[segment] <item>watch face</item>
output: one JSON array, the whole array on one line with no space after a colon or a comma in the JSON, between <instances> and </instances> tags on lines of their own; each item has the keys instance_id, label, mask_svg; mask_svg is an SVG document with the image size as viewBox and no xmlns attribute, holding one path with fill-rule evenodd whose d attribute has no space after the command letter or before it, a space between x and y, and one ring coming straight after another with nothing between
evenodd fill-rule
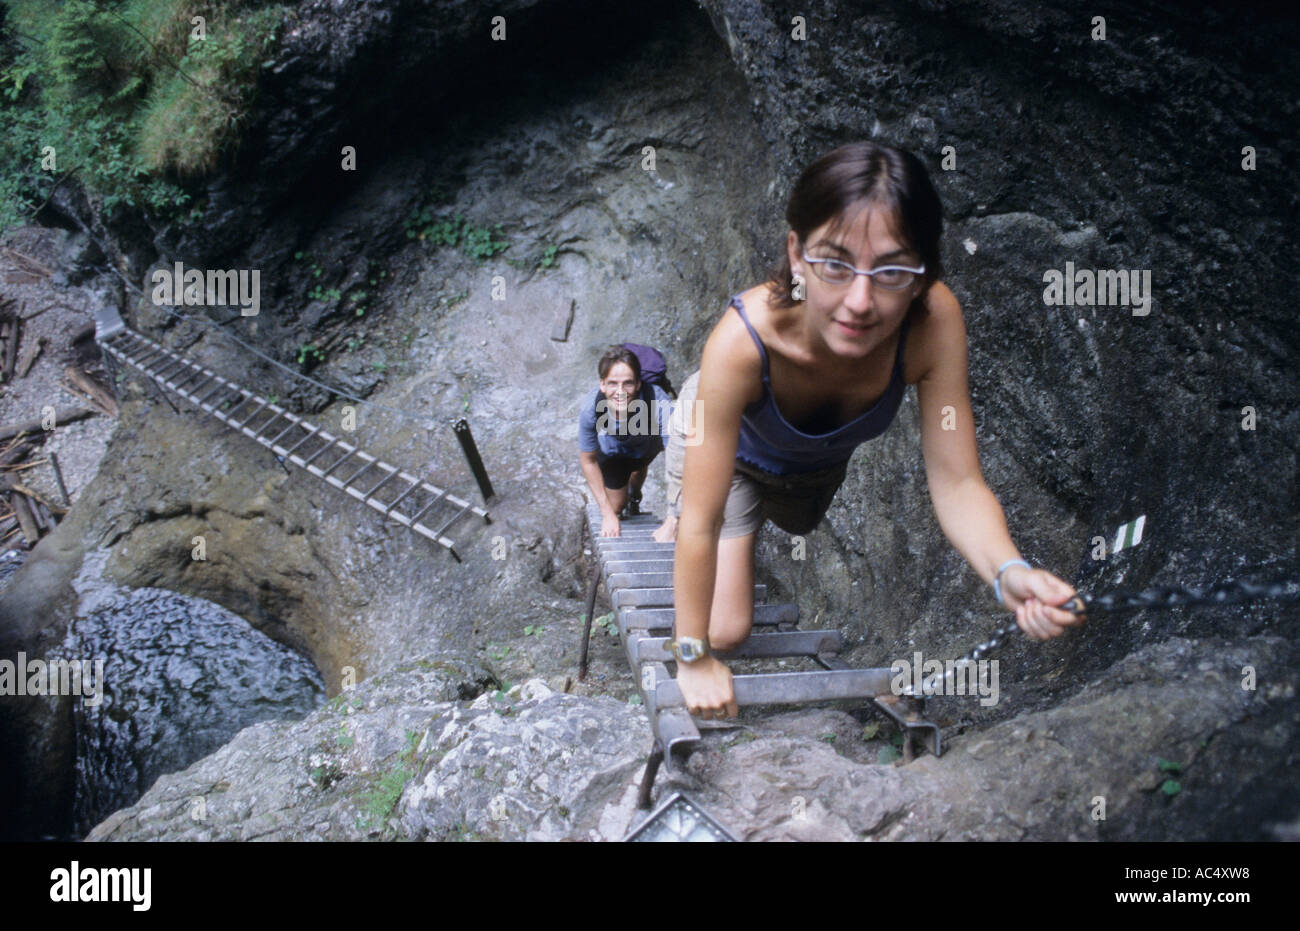
<instances>
[{"instance_id":1,"label":"watch face","mask_svg":"<svg viewBox=\"0 0 1300 931\"><path fill-rule=\"evenodd\" d=\"M701 641L691 638L686 638L677 640L678 653L680 660L687 662L692 662L701 658L703 654L703 645Z\"/></svg>"}]
</instances>

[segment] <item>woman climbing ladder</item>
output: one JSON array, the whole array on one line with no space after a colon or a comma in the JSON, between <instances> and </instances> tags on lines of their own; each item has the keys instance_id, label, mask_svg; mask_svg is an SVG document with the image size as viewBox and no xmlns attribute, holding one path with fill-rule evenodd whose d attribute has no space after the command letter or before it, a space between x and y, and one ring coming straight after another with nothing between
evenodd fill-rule
<instances>
[{"instance_id":1,"label":"woman climbing ladder","mask_svg":"<svg viewBox=\"0 0 1300 931\"><path fill-rule=\"evenodd\" d=\"M938 520L947 538L1035 639L1048 639L1084 617L1056 608L1076 593L1064 580L1024 562L1009 535L1003 511L981 475L968 390L966 336L959 303L942 281L939 244L942 227L941 206L922 163L911 153L868 141L838 147L809 166L794 186L785 216L790 228L782 259L769 281L734 296L705 346L699 371L684 384L672 421L667 459L669 515L654 536L661 541L676 539L674 574L676 677L691 714L719 718L738 714L729 669L708 651L736 647L748 637L753 620L754 540L765 518L791 533L807 533L820 522L840 484L854 447L888 429L907 384L917 384L926 477Z\"/></svg>"}]
</instances>

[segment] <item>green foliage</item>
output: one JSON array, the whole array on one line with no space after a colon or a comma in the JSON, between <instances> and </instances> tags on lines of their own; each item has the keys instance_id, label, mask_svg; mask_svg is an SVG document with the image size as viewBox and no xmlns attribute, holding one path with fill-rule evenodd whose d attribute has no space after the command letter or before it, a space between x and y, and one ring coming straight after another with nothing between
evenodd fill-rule
<instances>
[{"instance_id":1,"label":"green foliage","mask_svg":"<svg viewBox=\"0 0 1300 931\"><path fill-rule=\"evenodd\" d=\"M1163 773L1180 773L1182 769L1182 764L1162 758L1157 758L1157 767Z\"/></svg>"},{"instance_id":2,"label":"green foliage","mask_svg":"<svg viewBox=\"0 0 1300 931\"><path fill-rule=\"evenodd\" d=\"M553 245L546 248L543 253L541 258L538 263L538 267L545 269L553 267L556 263L556 255L558 251L558 247Z\"/></svg>"},{"instance_id":3,"label":"green foliage","mask_svg":"<svg viewBox=\"0 0 1300 931\"><path fill-rule=\"evenodd\" d=\"M461 213L440 220L432 206L424 205L413 209L404 224L408 238L430 243L436 246L458 247L467 256L481 262L509 249L509 242L496 238L504 225L499 223L492 228L472 226Z\"/></svg>"},{"instance_id":4,"label":"green foliage","mask_svg":"<svg viewBox=\"0 0 1300 931\"><path fill-rule=\"evenodd\" d=\"M342 293L336 288L323 288L317 285L308 291L308 297L313 300L328 301L334 301L338 300L342 297Z\"/></svg>"},{"instance_id":5,"label":"green foliage","mask_svg":"<svg viewBox=\"0 0 1300 931\"><path fill-rule=\"evenodd\" d=\"M311 344L305 344L300 347L298 355L297 361L300 366L304 366L308 370L325 361L325 354Z\"/></svg>"},{"instance_id":6,"label":"green foliage","mask_svg":"<svg viewBox=\"0 0 1300 931\"><path fill-rule=\"evenodd\" d=\"M191 204L183 179L215 170L222 155L236 145L256 87L259 67L289 8L253 0L69 0L56 4L43 0L11 0L0 46L0 229L27 223L58 187L74 177L111 218L123 205L143 209L162 219L200 219L203 207ZM194 37L191 16L205 17L206 38Z\"/></svg>"},{"instance_id":7,"label":"green foliage","mask_svg":"<svg viewBox=\"0 0 1300 931\"><path fill-rule=\"evenodd\" d=\"M395 765L379 777L373 788L362 796L361 802L365 820L359 826L366 830L382 826L389 818L407 783L417 774L416 751L420 738L420 734L407 730L405 734L405 748Z\"/></svg>"},{"instance_id":8,"label":"green foliage","mask_svg":"<svg viewBox=\"0 0 1300 931\"><path fill-rule=\"evenodd\" d=\"M603 630L606 635L618 638L619 633L614 613L612 612L605 615L595 618L588 637L594 637L598 629ZM580 617L580 622L585 621L585 614Z\"/></svg>"},{"instance_id":9,"label":"green foliage","mask_svg":"<svg viewBox=\"0 0 1300 931\"><path fill-rule=\"evenodd\" d=\"M1167 779L1160 785L1160 791L1167 796L1172 796L1178 794L1181 790L1181 785L1178 781L1171 779Z\"/></svg>"},{"instance_id":10,"label":"green foliage","mask_svg":"<svg viewBox=\"0 0 1300 931\"><path fill-rule=\"evenodd\" d=\"M542 625L526 625L524 629L524 635L527 636L531 635L539 638L545 629Z\"/></svg>"},{"instance_id":11,"label":"green foliage","mask_svg":"<svg viewBox=\"0 0 1300 931\"><path fill-rule=\"evenodd\" d=\"M335 736L336 743L343 749L350 749L354 743L354 737L348 732L346 724L340 724L339 729Z\"/></svg>"}]
</instances>

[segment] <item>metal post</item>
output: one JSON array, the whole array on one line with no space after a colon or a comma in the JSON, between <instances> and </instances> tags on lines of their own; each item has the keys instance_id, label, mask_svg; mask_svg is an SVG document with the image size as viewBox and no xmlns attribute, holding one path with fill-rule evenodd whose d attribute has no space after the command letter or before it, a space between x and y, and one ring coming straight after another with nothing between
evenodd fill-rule
<instances>
[{"instance_id":1,"label":"metal post","mask_svg":"<svg viewBox=\"0 0 1300 931\"><path fill-rule=\"evenodd\" d=\"M656 739L654 747L647 761L645 772L639 788L637 808L644 810L650 808L651 800L651 792L659 766L664 758L664 750L662 744Z\"/></svg>"},{"instance_id":2,"label":"metal post","mask_svg":"<svg viewBox=\"0 0 1300 931\"><path fill-rule=\"evenodd\" d=\"M594 567L593 576L587 600L586 616L581 640L578 677L579 681L584 681L587 673L589 640L592 628L594 609L600 578L600 572L599 563Z\"/></svg>"},{"instance_id":3,"label":"metal post","mask_svg":"<svg viewBox=\"0 0 1300 931\"><path fill-rule=\"evenodd\" d=\"M453 429L460 443L465 456L478 485L485 504L489 503L495 494L476 446L467 420L463 417L456 420L453 424Z\"/></svg>"}]
</instances>

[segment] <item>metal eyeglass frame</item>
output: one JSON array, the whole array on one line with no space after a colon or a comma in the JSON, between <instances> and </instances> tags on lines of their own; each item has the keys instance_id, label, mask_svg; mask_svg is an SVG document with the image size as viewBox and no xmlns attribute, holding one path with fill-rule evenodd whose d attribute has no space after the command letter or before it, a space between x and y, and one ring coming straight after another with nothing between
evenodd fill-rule
<instances>
[{"instance_id":1,"label":"metal eyeglass frame","mask_svg":"<svg viewBox=\"0 0 1300 931\"><path fill-rule=\"evenodd\" d=\"M859 275L866 275L875 285L874 276L878 273L891 270L904 271L923 276L925 269L924 265L914 268L898 265L889 265L871 270L860 270L848 263L838 259L820 258L811 258L806 254L806 250L802 250L802 257L804 261L812 265L823 264L832 264L841 265L853 271L854 279ZM882 284L878 286L887 291L894 292L903 291L914 282L910 281L898 287L892 287ZM828 285L839 286L849 285L852 281L838 282L827 281L818 274L818 278Z\"/></svg>"}]
</instances>

